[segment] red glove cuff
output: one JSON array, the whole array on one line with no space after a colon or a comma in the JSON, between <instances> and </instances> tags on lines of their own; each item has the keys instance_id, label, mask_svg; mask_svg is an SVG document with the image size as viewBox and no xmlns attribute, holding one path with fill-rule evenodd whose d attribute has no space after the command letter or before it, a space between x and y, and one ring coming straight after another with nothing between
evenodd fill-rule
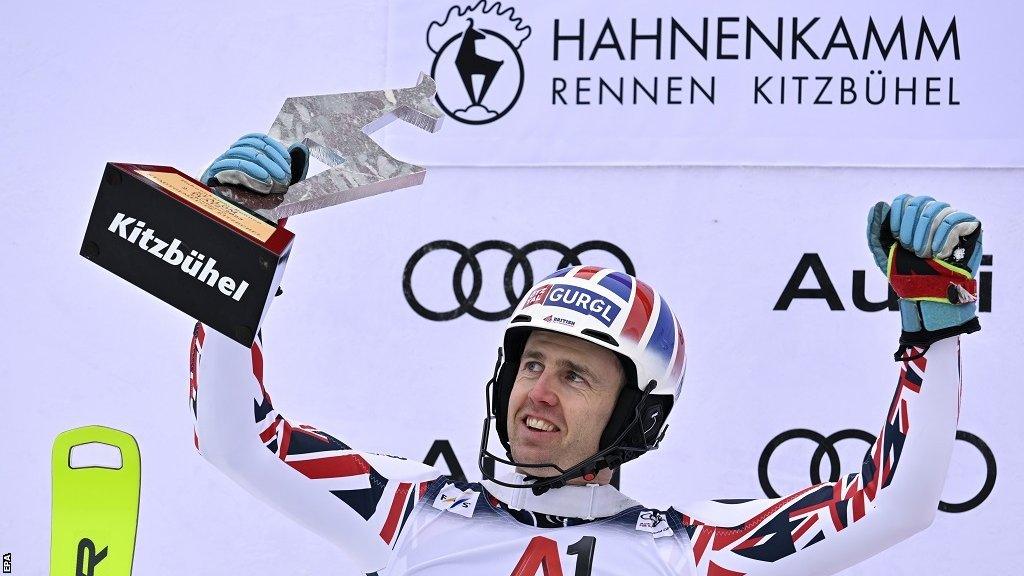
<instances>
[{"instance_id":1,"label":"red glove cuff","mask_svg":"<svg viewBox=\"0 0 1024 576\"><path fill-rule=\"evenodd\" d=\"M950 283L959 286L976 297L977 293L977 280L951 274L949 275L894 275L889 280L895 292L900 298L911 299L934 298L949 301L949 293Z\"/></svg>"}]
</instances>

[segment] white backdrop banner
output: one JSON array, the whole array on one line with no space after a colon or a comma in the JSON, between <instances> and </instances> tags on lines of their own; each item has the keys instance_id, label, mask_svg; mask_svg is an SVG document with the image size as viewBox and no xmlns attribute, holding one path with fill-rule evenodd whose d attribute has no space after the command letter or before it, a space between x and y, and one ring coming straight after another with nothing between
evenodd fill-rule
<instances>
[{"instance_id":1,"label":"white backdrop banner","mask_svg":"<svg viewBox=\"0 0 1024 576\"><path fill-rule=\"evenodd\" d=\"M504 2L473 13L476 43L459 52L470 22L447 2L330 2L297 9L283 2L214 3L186 0L160 9L144 3L16 3L0 24L2 98L10 110L0 151L7 160L0 257L6 264L0 295L4 310L0 483L0 555L10 554L13 576L47 572L50 525L50 452L57 433L97 423L133 433L142 449L142 486L135 568L136 574L358 574L335 549L225 478L194 450L188 397L188 344L194 321L77 255L105 161L172 164L195 175L240 134L265 129L286 96L409 86L435 66L447 109L505 113L491 122L472 124L450 117L437 135L400 125L387 128L384 145L401 160L432 164L424 185L293 218L287 227L298 234L282 287L264 326L267 386L283 415L324 428L356 448L427 460L474 480L486 378L491 375L504 314L527 285L569 258L631 270L663 293L684 324L689 356L687 380L662 448L624 466L620 487L635 499L660 507L713 498L759 498L859 468L867 435L878 433L899 374L891 358L900 326L863 239L869 205L905 192L930 194L977 214L986 227L981 282L981 333L964 338L964 393L957 441L938 517L929 529L843 574L1002 574L1024 564L1017 532L1024 499L1012 480L1024 476L1024 421L1020 417L1024 306L1015 289L1024 283L1019 205L1022 166L1021 75L1017 26L1021 8L1008 2L768 3ZM729 163L1011 166L1001 169L637 166ZM788 433L801 428L834 438L837 463L826 454L814 469L816 444ZM253 55L253 37L294 29L286 45ZM484 94L485 73L471 75L472 104L457 63L486 71L489 61L503 61ZM857 101L842 105L844 75L853 78ZM461 246L473 253L481 268L458 267ZM510 6L530 31L501 23ZM824 81L831 77L824 97L840 103L813 104ZM483 165L596 164L592 166L488 166Z\"/></svg>"},{"instance_id":2,"label":"white backdrop banner","mask_svg":"<svg viewBox=\"0 0 1024 576\"><path fill-rule=\"evenodd\" d=\"M389 12L388 81L395 86L412 84L421 69L438 80L438 101L451 121L438 138L428 142L405 133L389 136L388 143L399 156L427 164L482 165L619 164L651 165L708 164L971 166L1021 166L1024 161L1019 125L1006 119L1017 115L1024 71L1005 63L1021 49L1016 26L1023 12L1019 4L996 0L969 3L940 1L825 3L804 0L782 3L721 1L657 2L478 0L394 1Z\"/></svg>"}]
</instances>

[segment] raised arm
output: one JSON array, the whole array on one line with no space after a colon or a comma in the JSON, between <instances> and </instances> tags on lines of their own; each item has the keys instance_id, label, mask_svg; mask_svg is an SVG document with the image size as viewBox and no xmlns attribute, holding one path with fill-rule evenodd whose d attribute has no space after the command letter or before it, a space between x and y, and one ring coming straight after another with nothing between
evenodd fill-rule
<instances>
[{"instance_id":1,"label":"raised arm","mask_svg":"<svg viewBox=\"0 0 1024 576\"><path fill-rule=\"evenodd\" d=\"M711 576L766 575L806 576L832 574L872 556L929 526L936 513L956 434L961 388L959 334L977 331L975 278L982 253L980 225L973 217L927 197L900 196L890 205L879 202L869 216L868 239L876 260L900 298L903 329L897 359L901 366L895 392L877 440L866 454L860 472L849 474L837 482L811 486L779 499L705 502L681 507L682 520L691 537L694 562L700 574Z\"/></svg>"},{"instance_id":2,"label":"raised arm","mask_svg":"<svg viewBox=\"0 0 1024 576\"><path fill-rule=\"evenodd\" d=\"M934 520L955 438L960 393L959 338L953 337L932 344L924 355L901 363L896 389L876 442L868 450L859 473L851 473L836 482L810 486L783 498L745 501L712 501L679 508L693 544L694 560L701 574L712 576L785 574L790 576L831 574L860 562L926 528ZM906 352L919 355L924 349L911 347Z\"/></svg>"},{"instance_id":3,"label":"raised arm","mask_svg":"<svg viewBox=\"0 0 1024 576\"><path fill-rule=\"evenodd\" d=\"M197 323L192 340L190 364L190 406L195 419L195 445L203 456L229 477L256 496L343 549L363 572L370 573L382 568L417 497L440 474L424 464L390 456L355 451L330 434L286 418L273 406L263 379L264 356L260 337L249 349L210 328ZM305 175L306 150L298 145L287 151L280 143L264 135L250 134L238 141L203 174L202 181L241 185L263 194L282 190Z\"/></svg>"},{"instance_id":4,"label":"raised arm","mask_svg":"<svg viewBox=\"0 0 1024 576\"><path fill-rule=\"evenodd\" d=\"M421 490L440 475L431 467L418 462L382 455L355 451L329 433L287 419L275 409L263 381L263 353L259 339L250 349L211 329L197 323L191 345L190 405L195 419L195 444L200 453L223 473L256 496L343 549L357 566L367 574L383 567L403 523Z\"/></svg>"}]
</instances>

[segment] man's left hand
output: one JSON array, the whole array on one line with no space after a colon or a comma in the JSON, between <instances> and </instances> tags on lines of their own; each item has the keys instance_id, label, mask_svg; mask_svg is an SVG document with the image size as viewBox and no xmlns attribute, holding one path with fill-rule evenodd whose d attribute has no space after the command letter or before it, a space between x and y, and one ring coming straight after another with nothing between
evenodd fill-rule
<instances>
[{"instance_id":1,"label":"man's left hand","mask_svg":"<svg viewBox=\"0 0 1024 576\"><path fill-rule=\"evenodd\" d=\"M900 306L906 343L929 342L943 336L977 330L976 314L977 286L975 281L982 255L981 226L977 218L927 196L901 195L893 200L892 205L880 201L869 212L867 233L869 246L876 262L900 298Z\"/></svg>"}]
</instances>

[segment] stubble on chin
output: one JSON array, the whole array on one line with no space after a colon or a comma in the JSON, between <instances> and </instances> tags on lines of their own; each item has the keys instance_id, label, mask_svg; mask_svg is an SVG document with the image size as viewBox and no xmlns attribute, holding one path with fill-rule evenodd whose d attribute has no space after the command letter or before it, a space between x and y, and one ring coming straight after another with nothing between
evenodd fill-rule
<instances>
[{"instance_id":1,"label":"stubble on chin","mask_svg":"<svg viewBox=\"0 0 1024 576\"><path fill-rule=\"evenodd\" d=\"M515 462L522 464L553 464L565 470L581 461L584 457L567 462L567 455L573 450L560 450L557 455L550 451L544 451L532 449L526 451L522 450L517 450L514 439L509 439L512 447L512 455ZM540 477L556 476L562 473L558 469L549 466L545 467L530 468L517 467L517 471L523 474Z\"/></svg>"}]
</instances>

